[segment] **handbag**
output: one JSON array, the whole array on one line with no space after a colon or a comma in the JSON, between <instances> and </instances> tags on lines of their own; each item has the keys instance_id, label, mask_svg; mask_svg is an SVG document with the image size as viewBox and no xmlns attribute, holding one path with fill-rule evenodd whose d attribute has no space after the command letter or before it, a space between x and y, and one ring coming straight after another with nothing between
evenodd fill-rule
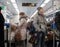
<instances>
[{"instance_id":1,"label":"handbag","mask_svg":"<svg viewBox=\"0 0 60 47\"><path fill-rule=\"evenodd\" d=\"M37 42L37 36L34 35L33 34L29 40L29 43L34 44L32 43L36 44Z\"/></svg>"}]
</instances>

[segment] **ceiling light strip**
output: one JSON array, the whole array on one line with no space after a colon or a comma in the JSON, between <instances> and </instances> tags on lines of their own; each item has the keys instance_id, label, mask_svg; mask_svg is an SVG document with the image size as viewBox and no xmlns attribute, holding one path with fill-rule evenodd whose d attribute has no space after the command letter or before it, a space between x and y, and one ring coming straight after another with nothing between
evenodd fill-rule
<instances>
[{"instance_id":1,"label":"ceiling light strip","mask_svg":"<svg viewBox=\"0 0 60 47\"><path fill-rule=\"evenodd\" d=\"M51 0L45 0L44 3L47 3Z\"/></svg>"},{"instance_id":2,"label":"ceiling light strip","mask_svg":"<svg viewBox=\"0 0 60 47\"><path fill-rule=\"evenodd\" d=\"M31 16L31 18L35 16L34 15L38 12L36 9L35 13Z\"/></svg>"},{"instance_id":3,"label":"ceiling light strip","mask_svg":"<svg viewBox=\"0 0 60 47\"><path fill-rule=\"evenodd\" d=\"M11 0L12 3L17 12L19 13L18 7L15 0Z\"/></svg>"},{"instance_id":4,"label":"ceiling light strip","mask_svg":"<svg viewBox=\"0 0 60 47\"><path fill-rule=\"evenodd\" d=\"M13 5L15 9L18 8L16 3L13 4Z\"/></svg>"},{"instance_id":5,"label":"ceiling light strip","mask_svg":"<svg viewBox=\"0 0 60 47\"><path fill-rule=\"evenodd\" d=\"M16 1L15 0L11 0L12 3L16 3Z\"/></svg>"}]
</instances>

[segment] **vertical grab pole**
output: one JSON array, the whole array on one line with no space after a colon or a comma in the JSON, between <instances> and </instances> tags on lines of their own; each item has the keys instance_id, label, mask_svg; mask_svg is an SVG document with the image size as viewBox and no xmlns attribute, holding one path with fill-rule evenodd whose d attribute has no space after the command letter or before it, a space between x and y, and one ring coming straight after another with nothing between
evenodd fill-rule
<instances>
[{"instance_id":1,"label":"vertical grab pole","mask_svg":"<svg viewBox=\"0 0 60 47\"><path fill-rule=\"evenodd\" d=\"M8 40L7 39L7 30L5 25L4 30L4 41ZM4 42L4 46L7 47L7 42Z\"/></svg>"},{"instance_id":2,"label":"vertical grab pole","mask_svg":"<svg viewBox=\"0 0 60 47\"><path fill-rule=\"evenodd\" d=\"M55 33L54 24L52 25L53 27L53 47L55 47ZM52 7L53 5L52 10L54 10L54 0L52 0ZM54 13L53 16L54 18ZM55 21L54 20L54 22L55 22Z\"/></svg>"},{"instance_id":3,"label":"vertical grab pole","mask_svg":"<svg viewBox=\"0 0 60 47\"><path fill-rule=\"evenodd\" d=\"M9 47L11 47L11 24L9 27ZM10 21L11 23L11 20Z\"/></svg>"}]
</instances>

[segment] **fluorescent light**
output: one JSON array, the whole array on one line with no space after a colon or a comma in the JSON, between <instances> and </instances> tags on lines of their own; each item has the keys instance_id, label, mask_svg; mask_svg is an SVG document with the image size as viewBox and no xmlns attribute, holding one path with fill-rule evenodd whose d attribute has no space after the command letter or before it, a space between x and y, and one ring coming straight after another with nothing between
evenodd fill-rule
<instances>
[{"instance_id":1,"label":"fluorescent light","mask_svg":"<svg viewBox=\"0 0 60 47\"><path fill-rule=\"evenodd\" d=\"M8 1L7 4L10 4Z\"/></svg>"},{"instance_id":2,"label":"fluorescent light","mask_svg":"<svg viewBox=\"0 0 60 47\"><path fill-rule=\"evenodd\" d=\"M16 10L19 14L19 10L17 9Z\"/></svg>"},{"instance_id":3,"label":"fluorescent light","mask_svg":"<svg viewBox=\"0 0 60 47\"><path fill-rule=\"evenodd\" d=\"M12 4L13 3L17 2L15 0L11 0Z\"/></svg>"},{"instance_id":4,"label":"fluorescent light","mask_svg":"<svg viewBox=\"0 0 60 47\"><path fill-rule=\"evenodd\" d=\"M38 12L37 9L33 15L34 15Z\"/></svg>"},{"instance_id":5,"label":"fluorescent light","mask_svg":"<svg viewBox=\"0 0 60 47\"><path fill-rule=\"evenodd\" d=\"M37 9L31 17L31 18L38 12Z\"/></svg>"},{"instance_id":6,"label":"fluorescent light","mask_svg":"<svg viewBox=\"0 0 60 47\"><path fill-rule=\"evenodd\" d=\"M18 7L16 3L13 4L13 5L17 12L19 13Z\"/></svg>"},{"instance_id":7,"label":"fluorescent light","mask_svg":"<svg viewBox=\"0 0 60 47\"><path fill-rule=\"evenodd\" d=\"M16 3L13 4L14 8L18 8Z\"/></svg>"},{"instance_id":8,"label":"fluorescent light","mask_svg":"<svg viewBox=\"0 0 60 47\"><path fill-rule=\"evenodd\" d=\"M43 7L51 0L45 0L41 6L42 7Z\"/></svg>"},{"instance_id":9,"label":"fluorescent light","mask_svg":"<svg viewBox=\"0 0 60 47\"><path fill-rule=\"evenodd\" d=\"M11 0L12 3L17 12L18 14L19 12L18 7L15 0Z\"/></svg>"},{"instance_id":10,"label":"fluorescent light","mask_svg":"<svg viewBox=\"0 0 60 47\"><path fill-rule=\"evenodd\" d=\"M44 3L47 3L51 0L45 0Z\"/></svg>"},{"instance_id":11,"label":"fluorescent light","mask_svg":"<svg viewBox=\"0 0 60 47\"><path fill-rule=\"evenodd\" d=\"M46 5L46 4L45 3L40 6L43 7Z\"/></svg>"}]
</instances>

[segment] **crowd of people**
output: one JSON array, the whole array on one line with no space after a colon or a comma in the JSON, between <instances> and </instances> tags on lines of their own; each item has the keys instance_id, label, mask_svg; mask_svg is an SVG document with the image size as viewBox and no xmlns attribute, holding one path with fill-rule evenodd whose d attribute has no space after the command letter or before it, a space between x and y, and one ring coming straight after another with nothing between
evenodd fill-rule
<instances>
[{"instance_id":1,"label":"crowd of people","mask_svg":"<svg viewBox=\"0 0 60 47\"><path fill-rule=\"evenodd\" d=\"M38 13L33 18L30 19L28 19L28 17L25 14L24 12L20 12L19 15L20 16L19 21L21 22L18 24L18 26L16 27L17 31L15 30L16 32L15 32L15 36L13 37L16 43L15 43L15 45L18 45L22 47L27 47L27 42L29 43L32 44L32 47L45 47L46 46L46 47L53 47L53 44L54 46L57 47L57 43L55 39L55 43L53 43L53 38L54 36L53 36L55 34L54 32L56 32L57 31L56 25L55 25L55 18L53 18L53 21L50 22L50 23L47 23L46 19L45 20L44 9L42 7L39 7L37 9L38 10ZM31 35L30 39L27 41L27 33L29 29L29 35ZM12 32L12 35L14 31ZM56 34L55 37L56 37ZM54 29L54 31L53 30ZM13 27L14 28L14 27ZM55 44L55 45L54 44Z\"/></svg>"},{"instance_id":2,"label":"crowd of people","mask_svg":"<svg viewBox=\"0 0 60 47\"><path fill-rule=\"evenodd\" d=\"M49 23L48 24L45 18L44 11L45 10L41 7L38 7L37 9L38 11L36 15L32 18L31 19L27 17L25 13L24 12L20 12L19 15L19 22L17 26L12 24L10 25L11 27L11 34L10 32L11 37L10 35L11 39L10 38L11 42L11 47L30 47L28 46L27 46L27 42L31 44L32 44L32 47L53 47L53 46L57 47L57 42L56 38L58 38L58 43L59 41L58 47L60 47L60 41L59 43L60 36L56 34L58 33L55 32L59 32L60 28L59 24L60 25L59 19L60 21L59 16L60 18L60 12L58 12L56 13L56 17L52 19L54 20ZM29 30L29 35L31 36L29 40L27 41L27 33ZM2 30L3 32L3 27L1 28ZM2 26L1 24L0 26ZM55 44L54 42L55 40ZM3 20L3 22L4 22L4 21ZM2 22L1 23L2 25ZM1 37L1 36L0 35L0 37ZM56 39L53 39L54 38ZM0 44L0 46L1 46L1 45Z\"/></svg>"}]
</instances>

